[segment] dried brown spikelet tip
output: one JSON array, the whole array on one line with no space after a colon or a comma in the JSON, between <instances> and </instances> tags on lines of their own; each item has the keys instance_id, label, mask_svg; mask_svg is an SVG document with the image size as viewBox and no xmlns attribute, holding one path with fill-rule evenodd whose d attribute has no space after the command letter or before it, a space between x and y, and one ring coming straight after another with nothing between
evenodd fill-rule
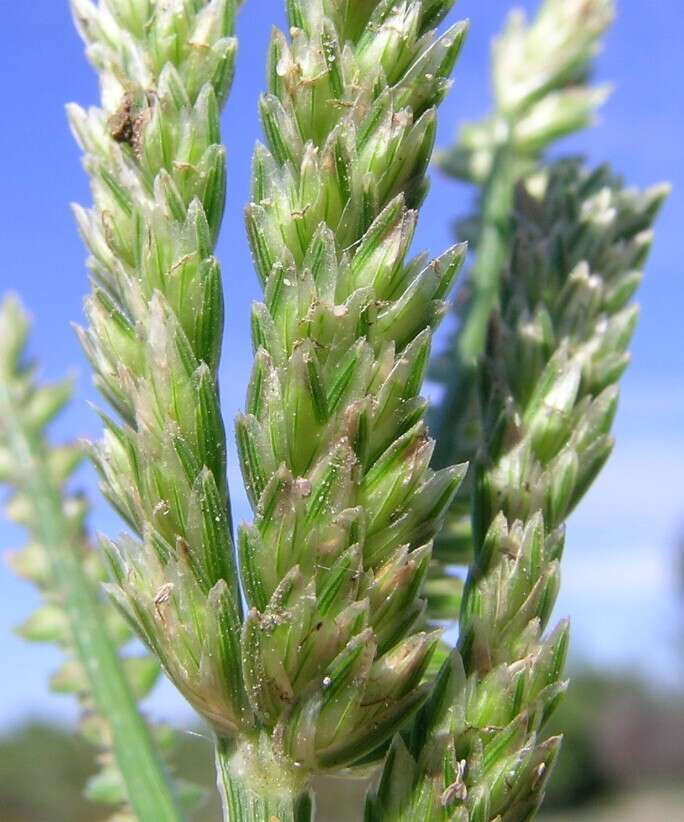
<instances>
[{"instance_id":1,"label":"dried brown spikelet tip","mask_svg":"<svg viewBox=\"0 0 684 822\"><path fill-rule=\"evenodd\" d=\"M145 125L149 121L150 109L156 99L155 95L151 92L145 92L146 105L139 105L137 96L133 90L125 93L120 105L114 114L110 116L107 122L108 133L116 143L130 145L137 157L141 155L142 138Z\"/></svg>"},{"instance_id":2,"label":"dried brown spikelet tip","mask_svg":"<svg viewBox=\"0 0 684 822\"><path fill-rule=\"evenodd\" d=\"M110 136L117 142L132 145L135 133L135 124L137 117L135 112L136 102L136 98L134 92L127 92L124 96L120 105L116 112L109 118L107 123Z\"/></svg>"}]
</instances>

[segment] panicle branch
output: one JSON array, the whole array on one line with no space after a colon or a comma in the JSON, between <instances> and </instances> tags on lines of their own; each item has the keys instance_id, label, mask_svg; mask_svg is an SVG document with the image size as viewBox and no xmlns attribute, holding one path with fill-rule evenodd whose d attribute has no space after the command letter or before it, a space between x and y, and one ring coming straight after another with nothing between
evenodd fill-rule
<instances>
[{"instance_id":1,"label":"panicle branch","mask_svg":"<svg viewBox=\"0 0 684 822\"><path fill-rule=\"evenodd\" d=\"M458 23L439 36L434 30L452 6L450 0L371 1L289 0L290 37L273 32L268 69L269 89L259 104L268 146L256 146L253 171L253 200L247 210L248 233L265 297L253 310L255 362L245 413L236 424L244 477L255 513L255 523L240 527L240 564L250 610L243 629L244 671L250 703L263 732L271 737L277 753L307 771L336 769L378 755L377 750L426 698L422 677L438 637L434 632L419 632L424 605L419 595L430 563L431 543L462 477L463 468L429 469L433 445L424 423L426 403L419 395L430 351L431 331L445 313L445 300L465 255L458 245L436 260L407 258L426 185L425 173L434 143L436 108L446 93L467 26Z\"/></svg>"},{"instance_id":2,"label":"panicle branch","mask_svg":"<svg viewBox=\"0 0 684 822\"><path fill-rule=\"evenodd\" d=\"M521 11L512 12L505 30L496 39L493 51L494 112L482 122L463 126L457 144L437 157L443 171L481 188L477 212L458 223L458 233L478 253L457 301L458 327L431 366L431 377L445 386L443 397L432 411L430 421L437 440L435 462L437 466L474 459L482 438L478 407L476 370L485 346L489 318L501 299L501 275L509 260L513 239L514 190L517 182L536 171L548 150L559 140L590 125L611 88L590 84L594 60L615 14L615 0L542 0L537 15L529 23ZM467 564L471 560L470 505L471 486L470 475L458 493L434 551L443 571L435 575L443 587L448 579L447 566Z\"/></svg>"},{"instance_id":3,"label":"panicle branch","mask_svg":"<svg viewBox=\"0 0 684 822\"><path fill-rule=\"evenodd\" d=\"M370 805L370 819L456 819L460 820L527 819L539 805L561 740L542 738L542 727L565 689L562 673L568 641L568 626L563 622L549 635L544 634L557 594L566 518L588 488L612 450L610 431L617 404L617 383L629 360L627 351L638 313L631 299L639 285L652 238L652 226L668 191L663 185L643 193L629 189L605 167L589 173L578 162L560 162L517 187L513 252L502 283L501 307L491 320L480 388L484 445L475 469L473 530L475 555L464 591L458 650L442 669L430 700L415 723L412 733L396 739L379 792Z\"/></svg>"},{"instance_id":4,"label":"panicle branch","mask_svg":"<svg viewBox=\"0 0 684 822\"><path fill-rule=\"evenodd\" d=\"M217 378L223 327L223 299L219 264L213 254L223 214L226 182L225 149L220 143L219 113L231 86L236 52L234 0L178 0L166 3L143 0L73 0L74 16L101 81L102 107L85 111L75 105L68 109L73 130L84 151L95 203L91 210L74 209L89 251L93 290L86 307L90 326L80 334L100 388L118 416L118 421L103 414L105 437L93 451L105 495L136 535L105 546L116 580L110 589L124 613L160 660L167 674L196 709L221 733L232 734L253 722L240 673L238 645L241 603L233 550L226 475L226 441L219 405Z\"/></svg>"}]
</instances>

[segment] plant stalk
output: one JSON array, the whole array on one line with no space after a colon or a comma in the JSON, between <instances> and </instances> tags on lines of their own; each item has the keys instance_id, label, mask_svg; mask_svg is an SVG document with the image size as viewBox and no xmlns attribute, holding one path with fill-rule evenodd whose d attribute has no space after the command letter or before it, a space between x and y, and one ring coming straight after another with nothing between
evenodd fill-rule
<instances>
[{"instance_id":1,"label":"plant stalk","mask_svg":"<svg viewBox=\"0 0 684 822\"><path fill-rule=\"evenodd\" d=\"M509 257L515 179L514 154L510 138L506 138L498 148L483 196L482 209L482 224L477 245L477 255L470 279L472 290L467 314L457 336L454 353L454 378L449 382L437 431L450 432L444 436L438 436L435 451L435 464L439 467L452 464L464 456L456 452L459 439L451 433L461 429L471 405L467 398L471 398L479 359L484 350L489 320L498 300L501 273Z\"/></svg>"},{"instance_id":2,"label":"plant stalk","mask_svg":"<svg viewBox=\"0 0 684 822\"><path fill-rule=\"evenodd\" d=\"M61 497L49 478L49 473L38 447L22 426L7 386L0 384L0 414L16 464L23 466L25 491L31 502L36 533L45 547L56 589L61 593L79 659L86 671L98 710L110 723L117 762L126 784L129 802L140 822L181 822L184 818L165 770L146 725L140 714L114 644L107 631L97 593L71 548L72 538L71 527L64 514Z\"/></svg>"},{"instance_id":3,"label":"plant stalk","mask_svg":"<svg viewBox=\"0 0 684 822\"><path fill-rule=\"evenodd\" d=\"M239 745L232 739L216 738L216 763L217 781L225 822L307 822L313 821L313 798L300 775L290 770L274 756L267 740L263 738L246 741L242 739Z\"/></svg>"}]
</instances>

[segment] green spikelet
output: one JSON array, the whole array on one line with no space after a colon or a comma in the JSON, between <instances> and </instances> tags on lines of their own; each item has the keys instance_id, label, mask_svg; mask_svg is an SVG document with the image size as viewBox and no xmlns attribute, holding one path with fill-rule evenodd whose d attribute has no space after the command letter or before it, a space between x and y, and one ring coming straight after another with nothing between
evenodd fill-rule
<instances>
[{"instance_id":1,"label":"green spikelet","mask_svg":"<svg viewBox=\"0 0 684 822\"><path fill-rule=\"evenodd\" d=\"M478 212L458 225L459 234L477 251L477 258L459 297L459 326L431 366L431 377L445 386L443 397L431 413L430 424L436 435L435 466L475 459L481 440L476 384L478 359L483 353L490 314L500 301L500 278L511 254L513 223L513 199L516 182L535 172L547 151L561 138L592 124L596 110L608 96L609 87L590 85L594 58L600 50L603 37L615 14L614 0L543 0L535 18L528 23L521 12L514 12L493 47L494 103L494 113L481 123L465 125L455 146L439 155L438 162L448 174L478 185L481 191ZM466 565L472 557L470 522L471 476L461 488L435 548L435 556L442 566L442 578L446 577L448 565Z\"/></svg>"},{"instance_id":2,"label":"green spikelet","mask_svg":"<svg viewBox=\"0 0 684 822\"><path fill-rule=\"evenodd\" d=\"M259 104L268 146L256 146L253 170L253 198L246 219L256 267L264 287L264 301L253 309L255 363L245 413L237 421L237 440L255 521L240 528L240 561L249 607L242 637L246 689L263 738L270 738L276 755L294 763L303 772L340 769L374 753L426 698L421 678L438 638L435 633L417 632L424 606L420 593L429 568L432 540L462 478L463 468L428 469L433 447L424 423L425 401L418 396L429 358L431 331L444 314L445 301L465 253L459 245L432 262L423 256L407 261L435 133L435 109L446 93L466 28L459 23L438 37L434 31L452 2L336 2L291 0L288 4L291 38L276 31L271 41L268 90Z\"/></svg>"},{"instance_id":3,"label":"green spikelet","mask_svg":"<svg viewBox=\"0 0 684 822\"><path fill-rule=\"evenodd\" d=\"M557 595L565 519L589 486L612 450L610 432L617 401L617 382L628 361L627 350L638 312L630 301L639 284L652 237L651 228L668 190L662 186L643 193L627 189L605 167L588 173L576 162L555 165L519 188L516 198L514 252L502 285L501 309L492 319L481 387L485 446L476 470L474 523L475 555L463 596L458 653L442 668L429 701L408 735L395 741L378 794L369 800L368 819L526 820L539 807L560 739L542 739L542 727L564 690L562 671L568 640L568 625L562 624L547 636L543 634Z\"/></svg>"},{"instance_id":4,"label":"green spikelet","mask_svg":"<svg viewBox=\"0 0 684 822\"><path fill-rule=\"evenodd\" d=\"M70 399L72 387L69 381L48 385L38 385L34 369L25 362L25 350L29 329L28 318L16 298L7 298L0 307L0 482L13 490L7 513L30 533L30 544L8 557L15 572L34 583L43 594L43 604L17 630L26 641L57 644L65 653L65 661L50 681L54 691L76 695L82 710L82 734L97 750L101 769L86 787L87 797L116 807L116 819L180 819L179 813L168 806L144 769L160 765L146 761L146 745L152 758L157 756L133 702L147 696L158 680L158 661L146 656L116 657L132 638L132 631L124 619L97 596L105 575L100 556L89 546L86 528L88 501L66 487L84 456L82 449L73 445L51 446L45 430ZM133 750L129 766L123 759L116 761L124 746ZM131 781L130 767L134 769L138 786ZM136 793L142 785L143 799Z\"/></svg>"},{"instance_id":5,"label":"green spikelet","mask_svg":"<svg viewBox=\"0 0 684 822\"><path fill-rule=\"evenodd\" d=\"M80 335L95 371L95 380L121 421L104 416L105 438L93 451L105 494L136 535L104 545L115 579L110 589L123 612L158 657L165 671L193 706L221 733L231 734L253 722L242 684L238 647L241 603L234 559L226 475L226 445L218 398L217 377L223 326L223 304L220 269L213 253L223 214L226 181L225 150L220 143L219 114L231 84L235 61L234 0L186 1L172 3L77 0L73 12L101 81L103 108L69 110L73 130L84 151L95 203L91 211L75 208L79 226L90 251L93 290L86 307L90 327Z\"/></svg>"}]
</instances>

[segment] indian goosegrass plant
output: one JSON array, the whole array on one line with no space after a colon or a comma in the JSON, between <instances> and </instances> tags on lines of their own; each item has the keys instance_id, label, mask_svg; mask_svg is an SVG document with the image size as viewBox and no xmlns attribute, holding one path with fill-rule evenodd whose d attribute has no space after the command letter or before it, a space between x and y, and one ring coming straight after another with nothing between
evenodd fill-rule
<instances>
[{"instance_id":1,"label":"indian goosegrass plant","mask_svg":"<svg viewBox=\"0 0 684 822\"><path fill-rule=\"evenodd\" d=\"M216 730L218 772L229 818L300 818L311 812L307 785L312 774L380 760L383 746L423 702L429 686L421 682L437 634L413 631L421 616L420 586L430 559L431 543L464 469L429 470L432 445L422 420L427 404L417 396L429 356L431 328L439 319L465 250L457 246L437 260L407 260L435 132L435 107L443 97L466 30L460 23L438 38L433 32L451 3L321 5L315 2L289 4L292 39L274 33L269 56L269 92L262 97L261 111L269 148L257 146L247 227L266 300L253 309L255 361L246 414L237 421L237 442L256 521L240 528L235 557L225 477L225 441L216 384L222 322L221 284L213 250L222 213L224 172L218 129L219 101L226 96L232 48L220 46L232 21L226 2L186 4L183 16L152 8L144 27L129 3L75 9L102 79L104 111L70 112L93 182L95 209L78 217L92 256L94 290L87 307L91 327L82 336L100 385L122 422L105 417L105 441L93 451L105 493L138 536L105 547L114 572L113 594L177 687Z\"/></svg>"},{"instance_id":2,"label":"indian goosegrass plant","mask_svg":"<svg viewBox=\"0 0 684 822\"><path fill-rule=\"evenodd\" d=\"M17 489L13 509L38 542L17 565L46 590L53 612L32 628L74 649L83 683L78 690L98 708L106 734L100 741L132 813L143 821L182 819L184 811L134 700L140 672L118 652L133 628L152 656L137 666L160 667L215 732L218 782L225 819L248 822L311 821L317 775L378 775L364 810L367 822L400 820L523 821L536 812L560 744L542 729L562 693L567 624L545 634L558 587L565 521L609 455L617 389L637 315L630 301L638 286L665 188L633 192L605 168L589 172L578 160L547 164L542 155L552 140L586 124L604 93L586 85L588 67L614 11L609 0L547 1L532 26L515 17L495 52L497 111L485 124L471 128L444 163L483 187L476 255L458 334L440 366L455 424L437 416L447 453L468 452L473 526L463 531L460 553L431 556L446 515L463 517L463 501L451 508L467 468L435 455L420 389L429 364L432 332L447 311L449 295L467 251L460 243L436 259L409 256L435 136L436 109L446 93L468 27L458 23L438 34L452 0L287 0L289 34L274 30L260 110L266 141L256 147L245 223L264 297L252 310L254 364L244 412L236 420L236 443L254 519L233 529L226 475L227 445L217 390L223 320L222 276L214 253L223 214L226 174L219 119L231 85L236 53L234 0L73 0L74 15L101 80L101 108L68 110L92 184L94 207L75 211L87 246L93 286L81 339L112 413L102 412L104 439L90 449L106 496L133 532L93 553L86 549L83 513L67 486L79 453L48 446L44 428L62 403L63 389L40 389L22 360L26 321L14 302L0 314L0 478ZM470 564L459 614L451 596L449 563L456 556ZM98 593L101 555L109 562L115 612L107 613ZM444 652L434 616L460 621L458 646ZM425 591L442 610L426 610ZM464 440L460 415L472 423Z\"/></svg>"}]
</instances>

